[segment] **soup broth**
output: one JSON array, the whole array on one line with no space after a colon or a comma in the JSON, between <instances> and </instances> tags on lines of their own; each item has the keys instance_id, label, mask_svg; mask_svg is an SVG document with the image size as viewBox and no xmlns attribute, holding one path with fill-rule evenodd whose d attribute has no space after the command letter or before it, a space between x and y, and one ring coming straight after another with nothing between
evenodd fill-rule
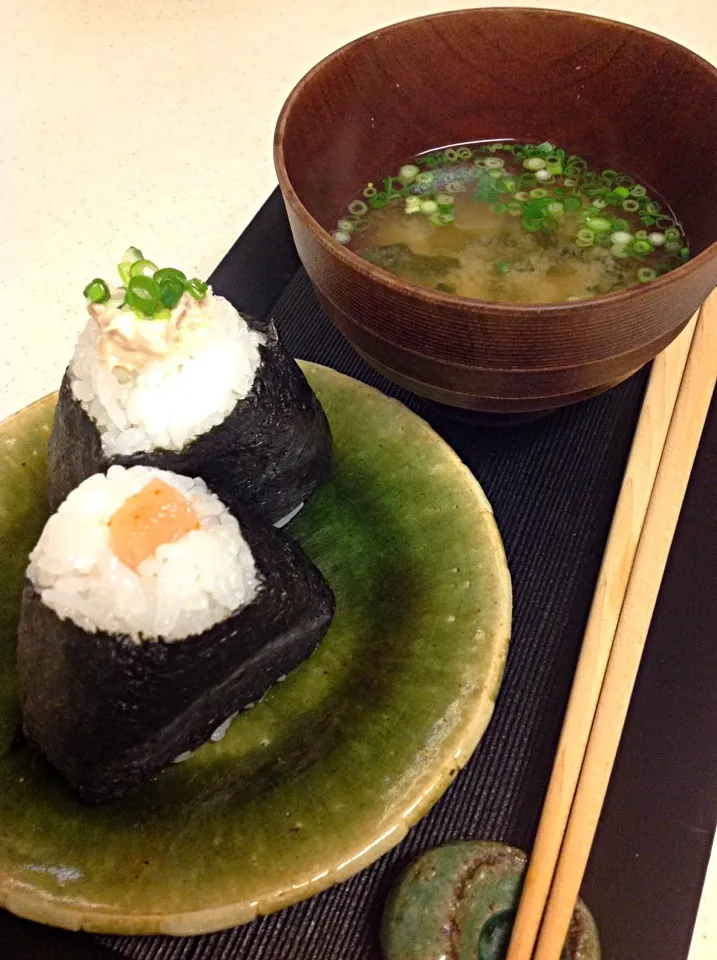
<instances>
[{"instance_id":1,"label":"soup broth","mask_svg":"<svg viewBox=\"0 0 717 960\"><path fill-rule=\"evenodd\" d=\"M591 170L581 158L546 142L541 144L487 143L432 151L402 165L397 174L367 185L361 198L351 202L332 235L366 260L406 280L452 294L491 301L527 303L563 302L603 295L648 282L686 261L690 257L683 229L667 205L631 177L609 169Z\"/></svg>"}]
</instances>

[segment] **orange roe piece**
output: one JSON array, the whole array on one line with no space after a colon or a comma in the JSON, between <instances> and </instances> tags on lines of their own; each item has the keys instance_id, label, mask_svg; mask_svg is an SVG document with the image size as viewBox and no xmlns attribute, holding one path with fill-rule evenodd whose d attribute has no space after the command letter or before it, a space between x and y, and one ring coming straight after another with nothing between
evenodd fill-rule
<instances>
[{"instance_id":1,"label":"orange roe piece","mask_svg":"<svg viewBox=\"0 0 717 960\"><path fill-rule=\"evenodd\" d=\"M161 545L174 542L192 530L199 529L200 522L197 514L183 494L160 478L155 478L136 494L132 496L114 513L109 522L110 546L113 552L122 563L134 570Z\"/></svg>"}]
</instances>

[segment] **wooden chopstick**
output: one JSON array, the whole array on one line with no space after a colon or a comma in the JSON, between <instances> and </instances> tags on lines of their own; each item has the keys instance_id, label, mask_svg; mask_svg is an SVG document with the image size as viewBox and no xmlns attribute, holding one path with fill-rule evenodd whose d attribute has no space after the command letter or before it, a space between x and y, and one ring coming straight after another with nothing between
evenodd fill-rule
<instances>
[{"instance_id":1,"label":"wooden chopstick","mask_svg":"<svg viewBox=\"0 0 717 960\"><path fill-rule=\"evenodd\" d=\"M525 880L506 960L529 960L533 952L574 796L629 576L697 321L696 313L678 338L654 360L598 579L537 834Z\"/></svg>"},{"instance_id":2,"label":"wooden chopstick","mask_svg":"<svg viewBox=\"0 0 717 960\"><path fill-rule=\"evenodd\" d=\"M637 549L576 791L546 908L535 953L535 960L558 960L582 881L620 740L658 593L687 486L717 378L717 294L713 294L701 309Z\"/></svg>"}]
</instances>

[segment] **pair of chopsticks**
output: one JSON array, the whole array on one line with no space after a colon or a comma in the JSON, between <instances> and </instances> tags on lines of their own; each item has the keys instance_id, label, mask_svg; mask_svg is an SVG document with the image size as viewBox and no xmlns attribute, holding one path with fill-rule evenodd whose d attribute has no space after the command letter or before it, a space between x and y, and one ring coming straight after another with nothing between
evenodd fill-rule
<instances>
[{"instance_id":1,"label":"pair of chopsticks","mask_svg":"<svg viewBox=\"0 0 717 960\"><path fill-rule=\"evenodd\" d=\"M535 843L526 876L506 960L559 960L588 860L615 759L662 577L717 377L717 295L715 291L672 344L654 361L601 567Z\"/></svg>"}]
</instances>

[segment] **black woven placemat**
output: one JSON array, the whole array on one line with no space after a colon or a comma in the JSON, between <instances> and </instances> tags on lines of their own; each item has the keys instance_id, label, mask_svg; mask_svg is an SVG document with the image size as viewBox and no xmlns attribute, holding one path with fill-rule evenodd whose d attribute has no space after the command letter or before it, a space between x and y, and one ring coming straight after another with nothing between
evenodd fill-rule
<instances>
[{"instance_id":1,"label":"black woven placemat","mask_svg":"<svg viewBox=\"0 0 717 960\"><path fill-rule=\"evenodd\" d=\"M580 643L580 631L569 629L571 617L583 622L589 593L583 586L594 578L593 559L599 555L609 523L644 386L644 373L603 397L528 426L502 432L445 422L436 425L478 478L490 500L503 535L514 584L514 627L507 668L492 723L474 756L441 801L395 851L353 879L305 903L247 927L217 936L159 943L153 938L115 940L115 950L134 958L264 958L357 960L376 956L376 920L388 881L411 856L433 845L458 838L475 837L500 840L525 847L532 839L541 787L547 774ZM417 398L395 388L367 367L326 319L302 270L288 284L273 313L284 342L295 356L322 362L398 397L410 407L424 412Z\"/></svg>"},{"instance_id":2,"label":"black woven placemat","mask_svg":"<svg viewBox=\"0 0 717 960\"><path fill-rule=\"evenodd\" d=\"M297 260L279 201L274 197L216 271L213 286L243 309L265 314L270 305L285 344L295 356L324 363L397 397L429 420L475 473L491 501L505 544L514 584L513 635L505 677L491 725L472 759L431 813L414 828L400 846L354 878L299 905L241 928L201 937L82 938L88 960L100 943L115 956L156 960L378 960L377 923L387 889L400 867L417 853L436 844L460 838L496 839L527 848L532 842L599 565L647 377L646 370L605 395L528 425L500 430L470 426L450 420L405 391L397 389L367 367L325 317ZM611 823L611 834L601 831L583 892L601 928L605 960L684 960L714 820L717 780L714 761L696 784L692 763L693 794L678 804L692 845L686 850L681 832L674 829L679 793L661 766L666 742L679 769L693 726L716 721L705 689L677 716L664 696L694 690L695 676L717 679L717 660L704 639L703 621L696 609L680 616L702 659L679 657L670 632L652 636L654 671L641 675L637 698L646 690L647 710L632 711L626 739L637 736L637 748L624 744L603 822ZM661 885L638 867L640 854L672 873L672 882ZM713 591L694 574L680 592L698 591L701 603ZM717 570L717 550L708 550L701 571ZM670 670L681 663L687 665L676 681ZM669 853L672 861L659 864L660 851ZM630 802L631 795L641 796L642 810ZM717 417L712 416L710 429L717 440ZM680 899L670 895L675 883L681 886ZM624 834L626 823L644 832ZM712 512L705 528L717 531ZM662 805L649 809L653 797Z\"/></svg>"}]
</instances>

